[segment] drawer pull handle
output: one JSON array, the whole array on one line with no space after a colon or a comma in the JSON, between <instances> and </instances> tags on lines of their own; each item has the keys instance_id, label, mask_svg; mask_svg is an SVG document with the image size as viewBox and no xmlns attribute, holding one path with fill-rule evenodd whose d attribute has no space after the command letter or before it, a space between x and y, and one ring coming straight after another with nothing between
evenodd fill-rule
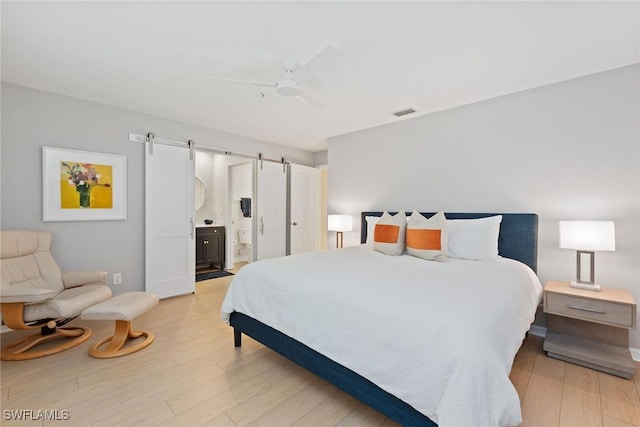
<instances>
[{"instance_id":1,"label":"drawer pull handle","mask_svg":"<svg viewBox=\"0 0 640 427\"><path fill-rule=\"evenodd\" d=\"M585 307L578 306L572 305L568 305L568 308L578 310L590 312L600 314L606 314L606 311L600 309L596 309Z\"/></svg>"}]
</instances>

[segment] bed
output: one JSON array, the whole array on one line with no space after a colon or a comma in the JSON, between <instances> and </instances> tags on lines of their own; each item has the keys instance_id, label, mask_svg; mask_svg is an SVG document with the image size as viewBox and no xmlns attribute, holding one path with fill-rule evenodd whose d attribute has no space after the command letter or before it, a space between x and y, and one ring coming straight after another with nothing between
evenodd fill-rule
<instances>
[{"instance_id":1,"label":"bed","mask_svg":"<svg viewBox=\"0 0 640 427\"><path fill-rule=\"evenodd\" d=\"M246 265L234 278L221 307L222 318L234 328L235 346L241 346L241 334L246 334L323 378L403 425L514 425L521 422L519 398L508 378L513 359L534 317L541 293L541 286L535 274L537 259L537 216L533 214L502 214L498 244L499 259L494 262L453 260L445 263L432 262L406 255L394 257L384 255L367 247L367 217L381 216L382 212L362 212L361 246L262 261ZM473 219L498 215L490 213L446 213L447 219ZM425 284L423 277L429 277L438 286ZM434 213L422 213L427 218Z\"/></svg>"}]
</instances>

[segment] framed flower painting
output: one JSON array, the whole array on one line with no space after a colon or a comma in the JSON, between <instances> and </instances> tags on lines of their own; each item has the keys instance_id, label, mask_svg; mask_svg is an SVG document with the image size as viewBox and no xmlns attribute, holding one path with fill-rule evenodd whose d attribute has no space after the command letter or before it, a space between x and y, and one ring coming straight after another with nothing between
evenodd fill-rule
<instances>
[{"instance_id":1,"label":"framed flower painting","mask_svg":"<svg viewBox=\"0 0 640 427\"><path fill-rule=\"evenodd\" d=\"M122 155L109 154L43 146L43 221L126 220L126 157Z\"/></svg>"}]
</instances>

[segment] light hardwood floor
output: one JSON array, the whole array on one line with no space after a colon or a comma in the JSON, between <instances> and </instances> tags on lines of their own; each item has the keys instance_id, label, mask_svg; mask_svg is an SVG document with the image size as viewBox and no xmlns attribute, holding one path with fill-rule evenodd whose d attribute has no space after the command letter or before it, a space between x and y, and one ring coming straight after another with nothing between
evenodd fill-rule
<instances>
[{"instance_id":1,"label":"light hardwood floor","mask_svg":"<svg viewBox=\"0 0 640 427\"><path fill-rule=\"evenodd\" d=\"M142 426L151 425L177 426L208 425L235 426L253 425L272 426L392 426L396 423L247 337L239 350L233 347L232 330L220 320L219 311L221 302L231 277L197 283L197 294L164 300L155 308L134 322L134 329L147 329L155 332L156 340L150 347L128 356L109 360L93 359L86 354L91 343L112 333L112 325L107 322L73 321L91 326L95 333L89 341L70 350L44 358L19 362L0 362L2 425ZM510 376L520 396L525 426L640 426L639 378L626 380L546 357L541 349L542 338L529 335L516 357ZM35 417L38 410L69 411L67 421L7 421L7 410L32 410ZM2 333L3 344L25 332Z\"/></svg>"}]
</instances>

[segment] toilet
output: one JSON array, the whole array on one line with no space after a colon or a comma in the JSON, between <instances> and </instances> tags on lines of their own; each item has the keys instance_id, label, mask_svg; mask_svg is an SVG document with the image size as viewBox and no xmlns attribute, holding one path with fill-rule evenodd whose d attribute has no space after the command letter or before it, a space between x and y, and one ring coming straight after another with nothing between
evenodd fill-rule
<instances>
[{"instance_id":1,"label":"toilet","mask_svg":"<svg viewBox=\"0 0 640 427\"><path fill-rule=\"evenodd\" d=\"M238 232L240 245L241 244L246 245L246 246L250 246L252 242L252 232L251 228L239 228Z\"/></svg>"}]
</instances>

